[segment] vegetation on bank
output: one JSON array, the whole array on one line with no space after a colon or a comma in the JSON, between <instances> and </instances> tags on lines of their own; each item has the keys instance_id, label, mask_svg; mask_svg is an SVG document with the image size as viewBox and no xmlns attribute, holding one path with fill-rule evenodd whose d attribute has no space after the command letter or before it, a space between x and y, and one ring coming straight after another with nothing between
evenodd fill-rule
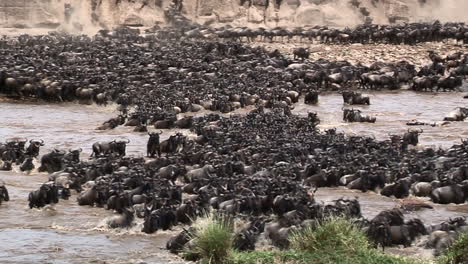
<instances>
[{"instance_id":1,"label":"vegetation on bank","mask_svg":"<svg viewBox=\"0 0 468 264\"><path fill-rule=\"evenodd\" d=\"M197 219L192 226L192 229L189 234L191 241L183 253L183 257L190 260L200 259L202 263L209 263L218 264L229 263L233 252L234 232L234 223L232 218L224 215L219 215L212 213L210 213Z\"/></svg>"},{"instance_id":2,"label":"vegetation on bank","mask_svg":"<svg viewBox=\"0 0 468 264\"><path fill-rule=\"evenodd\" d=\"M359 264L417 264L422 262L415 260L386 254L372 247L366 236L355 224L344 218L330 218L323 222L292 232L289 238L291 245L289 250L259 250L248 252L238 252L233 249L234 233L234 226L232 218L211 214L197 220L193 226L193 230L190 235L193 239L183 253L184 257L191 260L199 259L200 263L219 264L271 264L275 263L286 264Z\"/></svg>"},{"instance_id":3,"label":"vegetation on bank","mask_svg":"<svg viewBox=\"0 0 468 264\"><path fill-rule=\"evenodd\" d=\"M468 263L468 233L462 233L450 248L446 251L444 255L438 259L438 263L441 264L464 264Z\"/></svg>"}]
</instances>

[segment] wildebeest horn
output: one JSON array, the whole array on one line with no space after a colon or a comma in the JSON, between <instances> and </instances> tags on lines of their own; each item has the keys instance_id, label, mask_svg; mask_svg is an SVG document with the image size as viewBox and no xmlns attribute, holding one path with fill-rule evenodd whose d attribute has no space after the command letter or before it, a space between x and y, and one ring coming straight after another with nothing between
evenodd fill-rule
<instances>
[{"instance_id":1,"label":"wildebeest horn","mask_svg":"<svg viewBox=\"0 0 468 264\"><path fill-rule=\"evenodd\" d=\"M131 140L127 139L127 143L130 143L130 141Z\"/></svg>"},{"instance_id":2,"label":"wildebeest horn","mask_svg":"<svg viewBox=\"0 0 468 264\"><path fill-rule=\"evenodd\" d=\"M79 148L78 151L81 152L83 151L82 148Z\"/></svg>"},{"instance_id":3,"label":"wildebeest horn","mask_svg":"<svg viewBox=\"0 0 468 264\"><path fill-rule=\"evenodd\" d=\"M30 142L28 143L32 143L33 139L32 139L28 141Z\"/></svg>"},{"instance_id":4,"label":"wildebeest horn","mask_svg":"<svg viewBox=\"0 0 468 264\"><path fill-rule=\"evenodd\" d=\"M41 140L40 138L41 144L44 144L44 140L42 138Z\"/></svg>"},{"instance_id":5,"label":"wildebeest horn","mask_svg":"<svg viewBox=\"0 0 468 264\"><path fill-rule=\"evenodd\" d=\"M160 132L157 134L162 134L163 132L161 129Z\"/></svg>"},{"instance_id":6,"label":"wildebeest horn","mask_svg":"<svg viewBox=\"0 0 468 264\"><path fill-rule=\"evenodd\" d=\"M420 127L420 132L418 133L423 133L423 129L421 128Z\"/></svg>"}]
</instances>

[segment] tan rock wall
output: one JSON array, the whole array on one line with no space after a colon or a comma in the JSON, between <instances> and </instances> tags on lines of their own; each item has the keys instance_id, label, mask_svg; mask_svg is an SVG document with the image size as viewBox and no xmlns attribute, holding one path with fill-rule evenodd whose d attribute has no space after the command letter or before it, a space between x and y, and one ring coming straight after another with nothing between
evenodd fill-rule
<instances>
[{"instance_id":1,"label":"tan rock wall","mask_svg":"<svg viewBox=\"0 0 468 264\"><path fill-rule=\"evenodd\" d=\"M102 26L111 27L121 24L142 24L146 26L151 26L158 22L162 22L164 8L168 7L173 0L120 0L120 4L116 6L116 0L0 0L0 27L19 26L27 26L34 27L48 25L62 25L58 27L67 30L97 28ZM215 22L230 23L236 26L295 26L321 24L327 24L341 26L350 26L363 22L363 17L356 8L351 7L348 0L282 0L282 4L278 7L276 0L246 0L241 7L241 0L183 0L183 11L185 15L194 20L201 23L208 21ZM428 0L431 4L430 8L422 9L419 4L418 0L380 0L377 6L373 6L370 0L360 0L361 6L367 8L376 23L388 23L388 17L394 15L410 17L411 21L417 21L423 18L440 18L444 20L468 20L463 11L459 15L457 11L468 9L468 1L454 0ZM74 12L70 23L64 23L64 6L67 2L73 6ZM97 7L93 12L91 2L99 3ZM95 20L91 19L94 11Z\"/></svg>"}]
</instances>

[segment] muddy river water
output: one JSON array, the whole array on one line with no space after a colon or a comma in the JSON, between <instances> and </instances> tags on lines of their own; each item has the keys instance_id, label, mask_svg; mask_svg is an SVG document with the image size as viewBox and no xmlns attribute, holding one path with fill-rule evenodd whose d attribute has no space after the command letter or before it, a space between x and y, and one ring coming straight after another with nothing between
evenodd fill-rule
<instances>
[{"instance_id":1,"label":"muddy river water","mask_svg":"<svg viewBox=\"0 0 468 264\"><path fill-rule=\"evenodd\" d=\"M77 205L75 194L67 201L61 200L59 204L41 209L29 209L27 205L28 193L47 180L47 174L34 172L27 175L16 170L12 172L0 172L0 180L5 181L12 201L1 204L0 210L0 263L183 263L163 249L171 232L160 232L150 235L140 232L142 221L137 219L137 225L129 230L110 230L105 227L106 219L112 216L112 212L103 209ZM41 150L42 155L54 148L63 149L83 147L82 159L90 156L92 142L123 138L131 140L127 148L127 155L144 156L147 137L146 133L133 133L129 127L119 127L115 130L105 131L94 130L99 124L115 115L115 106L101 107L90 105L68 104L21 103L0 99L0 142L12 138L43 139L46 145ZM321 94L319 106L310 106L299 103L295 105L294 113L305 114L316 111L322 121L321 129L336 127L340 132L373 135L379 139L387 139L389 133L402 133L409 128L404 124L409 120L416 119L433 123L442 120L445 115L457 106L467 106L468 100L463 98L462 93L420 94L409 92L381 92L370 94L371 106L359 107L363 112L377 116L376 124L347 124L342 122L342 99L340 94ZM400 201L370 193L364 193L338 188L325 188L318 191L317 200L329 201L342 197L359 197L364 215L371 218L380 211L397 206ZM423 127L424 132L420 137L420 147L449 147L460 142L460 138L468 138L468 122L456 122L443 126ZM410 214L406 217L420 217L427 224L437 223L457 215L468 215L468 205L436 206L432 209L426 209ZM430 252L416 247L405 249L390 249L396 253L408 255L416 254L426 257L430 256ZM167 131L161 138L166 138L173 131Z\"/></svg>"}]
</instances>

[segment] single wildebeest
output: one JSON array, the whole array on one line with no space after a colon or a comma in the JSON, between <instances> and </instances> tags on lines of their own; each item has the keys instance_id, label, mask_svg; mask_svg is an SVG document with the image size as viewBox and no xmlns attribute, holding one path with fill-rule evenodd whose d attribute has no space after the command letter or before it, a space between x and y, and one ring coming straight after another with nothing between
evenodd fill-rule
<instances>
[{"instance_id":1,"label":"single wildebeest","mask_svg":"<svg viewBox=\"0 0 468 264\"><path fill-rule=\"evenodd\" d=\"M343 121L348 122L364 122L375 123L376 119L376 117L366 116L367 115L362 115L360 110L356 109L343 109Z\"/></svg>"},{"instance_id":2,"label":"single wildebeest","mask_svg":"<svg viewBox=\"0 0 468 264\"><path fill-rule=\"evenodd\" d=\"M162 130L161 132L157 133L156 132L148 133L149 137L147 144L147 156L150 157L154 157L156 153L160 156L160 134L162 134Z\"/></svg>"},{"instance_id":3,"label":"single wildebeest","mask_svg":"<svg viewBox=\"0 0 468 264\"><path fill-rule=\"evenodd\" d=\"M65 154L63 159L67 164L70 163L79 163L80 161L80 153L82 152L82 148L77 148L79 149L69 149L68 153Z\"/></svg>"},{"instance_id":4,"label":"single wildebeest","mask_svg":"<svg viewBox=\"0 0 468 264\"><path fill-rule=\"evenodd\" d=\"M44 146L44 142L43 140L39 141L33 140L29 140L30 143L27 149L26 150L25 155L31 156L32 157L36 157L39 155L39 151L41 146Z\"/></svg>"},{"instance_id":5,"label":"single wildebeest","mask_svg":"<svg viewBox=\"0 0 468 264\"><path fill-rule=\"evenodd\" d=\"M308 59L310 55L310 53L309 49L306 49L301 47L301 48L296 49L293 51L294 59L300 58L301 60Z\"/></svg>"},{"instance_id":6,"label":"single wildebeest","mask_svg":"<svg viewBox=\"0 0 468 264\"><path fill-rule=\"evenodd\" d=\"M403 149L407 149L408 145L412 145L415 146L419 143L418 136L419 138L419 134L423 133L423 130L421 129L417 131L415 130L408 130L408 132L404 133L403 137L402 138L402 145Z\"/></svg>"},{"instance_id":7,"label":"single wildebeest","mask_svg":"<svg viewBox=\"0 0 468 264\"><path fill-rule=\"evenodd\" d=\"M33 163L33 158L31 157L27 157L24 162L20 165L20 169L22 172L26 171L30 171L34 169L35 167Z\"/></svg>"},{"instance_id":8,"label":"single wildebeest","mask_svg":"<svg viewBox=\"0 0 468 264\"><path fill-rule=\"evenodd\" d=\"M56 183L51 182L47 182L47 183L42 184L40 188L36 191L30 192L28 199L29 203L29 207L32 209L34 207L40 208L43 207L48 204L54 203L58 203L59 199L58 198L58 189L55 184Z\"/></svg>"},{"instance_id":9,"label":"single wildebeest","mask_svg":"<svg viewBox=\"0 0 468 264\"><path fill-rule=\"evenodd\" d=\"M111 154L115 153L119 156L125 156L126 154L126 144L130 142L130 140L124 141L118 141L114 140L110 142L97 142L92 145L93 153L90 155L93 156L98 157L102 155Z\"/></svg>"},{"instance_id":10,"label":"single wildebeest","mask_svg":"<svg viewBox=\"0 0 468 264\"><path fill-rule=\"evenodd\" d=\"M318 102L318 98L319 94L318 91L310 91L305 95L304 102L306 104L317 104Z\"/></svg>"},{"instance_id":11,"label":"single wildebeest","mask_svg":"<svg viewBox=\"0 0 468 264\"><path fill-rule=\"evenodd\" d=\"M444 119L444 121L464 121L468 116L468 108L460 107L458 107L453 111L448 114Z\"/></svg>"},{"instance_id":12,"label":"single wildebeest","mask_svg":"<svg viewBox=\"0 0 468 264\"><path fill-rule=\"evenodd\" d=\"M413 219L402 225L394 225L390 226L391 245L396 245L400 244L405 247L409 247L414 239L419 235L426 235L427 231L424 225L420 219Z\"/></svg>"},{"instance_id":13,"label":"single wildebeest","mask_svg":"<svg viewBox=\"0 0 468 264\"><path fill-rule=\"evenodd\" d=\"M0 206L3 201L9 201L9 196L8 191L6 187L4 182L2 181L0 181Z\"/></svg>"},{"instance_id":14,"label":"single wildebeest","mask_svg":"<svg viewBox=\"0 0 468 264\"><path fill-rule=\"evenodd\" d=\"M65 154L65 152L56 149L51 152L42 156L41 159L41 165L38 169L40 173L41 172L47 171L49 173L53 173L53 172L61 170L63 166L63 160L62 160Z\"/></svg>"},{"instance_id":15,"label":"single wildebeest","mask_svg":"<svg viewBox=\"0 0 468 264\"><path fill-rule=\"evenodd\" d=\"M359 104L364 105L370 105L370 100L368 96L364 96L360 93L355 92L351 91L343 91L342 94L342 98L343 96L344 103L351 105L355 105Z\"/></svg>"}]
</instances>

